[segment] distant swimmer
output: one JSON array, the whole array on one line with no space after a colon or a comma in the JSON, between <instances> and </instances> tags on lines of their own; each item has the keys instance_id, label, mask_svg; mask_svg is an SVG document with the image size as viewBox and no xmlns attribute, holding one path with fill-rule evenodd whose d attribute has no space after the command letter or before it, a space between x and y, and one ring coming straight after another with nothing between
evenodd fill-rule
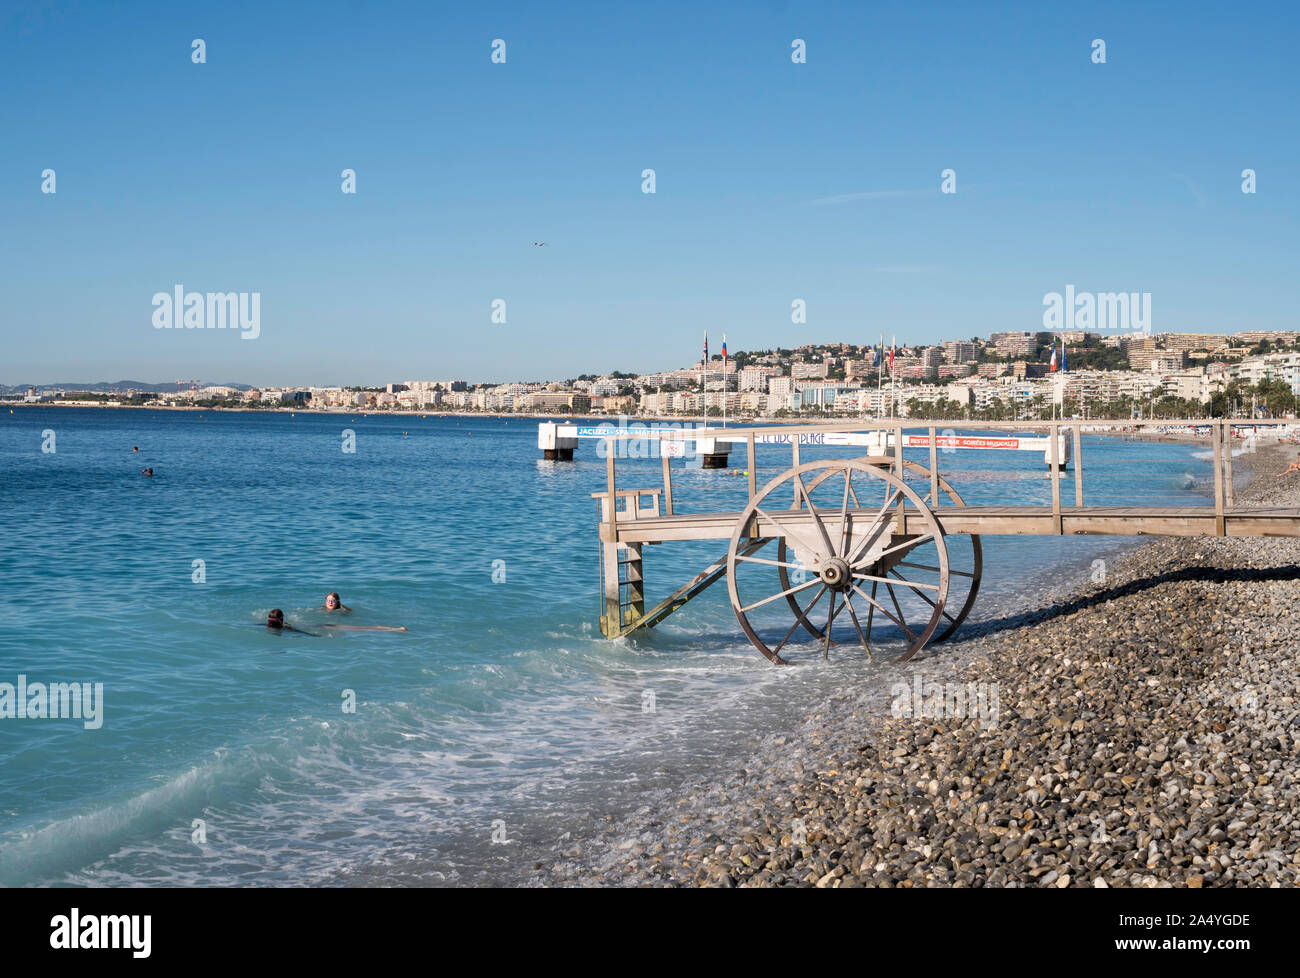
<instances>
[{"instance_id":1,"label":"distant swimmer","mask_svg":"<svg viewBox=\"0 0 1300 978\"><path fill-rule=\"evenodd\" d=\"M133 448L133 452L138 453L140 450L138 446L134 446Z\"/></svg>"},{"instance_id":2,"label":"distant swimmer","mask_svg":"<svg viewBox=\"0 0 1300 978\"><path fill-rule=\"evenodd\" d=\"M330 592L325 599L324 609L328 611L337 611L350 612L352 609L342 604L340 596L338 592Z\"/></svg>"},{"instance_id":3,"label":"distant swimmer","mask_svg":"<svg viewBox=\"0 0 1300 978\"><path fill-rule=\"evenodd\" d=\"M152 467L141 470L142 474L148 477L152 477L154 473Z\"/></svg>"},{"instance_id":4,"label":"distant swimmer","mask_svg":"<svg viewBox=\"0 0 1300 978\"><path fill-rule=\"evenodd\" d=\"M285 622L283 613L281 609L272 609L268 614L266 625L267 628L277 633L286 631L291 632L310 635L318 635L316 633L297 628Z\"/></svg>"}]
</instances>

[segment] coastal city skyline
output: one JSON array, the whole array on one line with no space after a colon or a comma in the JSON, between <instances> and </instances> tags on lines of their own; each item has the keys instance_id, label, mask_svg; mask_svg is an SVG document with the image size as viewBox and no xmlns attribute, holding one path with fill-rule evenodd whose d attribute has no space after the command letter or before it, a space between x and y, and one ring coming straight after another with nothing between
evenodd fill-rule
<instances>
[{"instance_id":1,"label":"coastal city skyline","mask_svg":"<svg viewBox=\"0 0 1300 978\"><path fill-rule=\"evenodd\" d=\"M499 384L469 379L404 379L375 384L290 386L205 383L198 377L163 385L131 381L0 388L0 402L27 404L224 407L250 409L435 411L575 415L785 417L812 414L834 417L881 416L1012 419L1050 408L1100 417L1163 412L1163 416L1289 417L1300 403L1300 331L1243 331L1236 333L1099 333L1085 330L1000 332L932 345L902 346L881 336L875 344L809 344L792 349L749 351L732 346L728 356L725 336L711 354L706 334L700 360L665 372L624 371Z\"/></svg>"},{"instance_id":2,"label":"coastal city skyline","mask_svg":"<svg viewBox=\"0 0 1300 978\"><path fill-rule=\"evenodd\" d=\"M0 161L0 208L5 212L6 347L0 383L198 375L259 385L340 384L402 374L404 364L437 361L435 374L495 381L622 369L671 370L705 328L755 350L896 333L907 344L1042 326L1045 296L1066 289L1151 295L1153 331L1217 332L1225 321L1260 330L1293 328L1297 135L1288 120L1291 7L1250 18L1177 17L1110 4L1049 13L1024 3L997 17L976 9L845 9L777 3L600 11L557 22L543 11L411 10L370 20L343 3L322 3L307 27L291 11L159 8L14 11L4 16L0 117L14 149ZM259 297L257 331L161 329L154 297L189 291ZM111 114L85 99L105 71L115 78ZM228 122L162 137L167 121L202 116ZM128 149L121 132L158 133L147 154Z\"/></svg>"}]
</instances>

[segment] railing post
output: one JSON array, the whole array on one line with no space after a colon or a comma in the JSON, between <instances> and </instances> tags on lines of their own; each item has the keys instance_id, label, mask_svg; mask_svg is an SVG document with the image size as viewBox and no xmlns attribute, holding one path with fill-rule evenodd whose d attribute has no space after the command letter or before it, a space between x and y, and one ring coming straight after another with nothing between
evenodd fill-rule
<instances>
[{"instance_id":1,"label":"railing post","mask_svg":"<svg viewBox=\"0 0 1300 978\"><path fill-rule=\"evenodd\" d=\"M897 425L894 429L895 441L895 469L900 480L904 479L903 429ZM897 533L906 534L906 515L905 511L906 497L900 494L897 518Z\"/></svg>"},{"instance_id":2,"label":"railing post","mask_svg":"<svg viewBox=\"0 0 1300 978\"><path fill-rule=\"evenodd\" d=\"M748 485L748 499L753 500L756 494L756 469L755 436L752 430L747 437L747 463Z\"/></svg>"},{"instance_id":3,"label":"railing post","mask_svg":"<svg viewBox=\"0 0 1300 978\"><path fill-rule=\"evenodd\" d=\"M797 469L800 464L800 436L797 432L790 436L792 440L792 466ZM796 487L794 502L794 509L802 509L802 501Z\"/></svg>"},{"instance_id":4,"label":"railing post","mask_svg":"<svg viewBox=\"0 0 1300 978\"><path fill-rule=\"evenodd\" d=\"M602 527L601 560L604 613L600 621L602 633L607 637L617 637L622 634L621 594L617 534L617 503L615 473L615 443L613 438L605 438L604 443L606 448L607 468L606 525Z\"/></svg>"},{"instance_id":5,"label":"railing post","mask_svg":"<svg viewBox=\"0 0 1300 978\"><path fill-rule=\"evenodd\" d=\"M1077 423L1073 426L1073 445L1075 492L1075 504L1081 508L1084 504L1081 441L1081 424Z\"/></svg>"},{"instance_id":6,"label":"railing post","mask_svg":"<svg viewBox=\"0 0 1300 978\"><path fill-rule=\"evenodd\" d=\"M1230 421L1225 428L1225 449L1224 453L1225 475L1224 479L1225 489L1225 505L1230 508L1234 506L1233 463L1232 464L1233 427Z\"/></svg>"},{"instance_id":7,"label":"railing post","mask_svg":"<svg viewBox=\"0 0 1300 978\"><path fill-rule=\"evenodd\" d=\"M607 437L604 441L606 449L608 502L607 519L612 529L616 525L617 519L617 507L615 464L616 458L615 439Z\"/></svg>"},{"instance_id":8,"label":"railing post","mask_svg":"<svg viewBox=\"0 0 1300 978\"><path fill-rule=\"evenodd\" d=\"M665 515L673 516L672 476L671 478L670 456L663 454L664 439L659 441L661 454L664 492L664 503Z\"/></svg>"},{"instance_id":9,"label":"railing post","mask_svg":"<svg viewBox=\"0 0 1300 978\"><path fill-rule=\"evenodd\" d=\"M1214 502L1216 521L1216 535L1225 536L1224 500L1223 487L1223 471L1221 454L1223 421L1216 420L1212 426L1212 453L1214 476Z\"/></svg>"},{"instance_id":10,"label":"railing post","mask_svg":"<svg viewBox=\"0 0 1300 978\"><path fill-rule=\"evenodd\" d=\"M938 481L936 428L932 425L929 429L930 490L930 503L931 507L937 506L939 501L939 490Z\"/></svg>"},{"instance_id":11,"label":"railing post","mask_svg":"<svg viewBox=\"0 0 1300 978\"><path fill-rule=\"evenodd\" d=\"M1063 532L1060 500L1059 439L1059 427L1054 424L1049 427L1049 458L1054 532L1059 535Z\"/></svg>"}]
</instances>

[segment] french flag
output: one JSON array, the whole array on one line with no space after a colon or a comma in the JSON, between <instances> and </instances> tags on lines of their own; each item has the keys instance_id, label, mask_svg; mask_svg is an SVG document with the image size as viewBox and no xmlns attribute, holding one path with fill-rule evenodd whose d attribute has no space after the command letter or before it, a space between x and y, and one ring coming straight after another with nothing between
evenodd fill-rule
<instances>
[{"instance_id":1,"label":"french flag","mask_svg":"<svg viewBox=\"0 0 1300 978\"><path fill-rule=\"evenodd\" d=\"M1057 371L1057 352L1055 344L1053 346L1052 354L1049 366L1049 373Z\"/></svg>"}]
</instances>

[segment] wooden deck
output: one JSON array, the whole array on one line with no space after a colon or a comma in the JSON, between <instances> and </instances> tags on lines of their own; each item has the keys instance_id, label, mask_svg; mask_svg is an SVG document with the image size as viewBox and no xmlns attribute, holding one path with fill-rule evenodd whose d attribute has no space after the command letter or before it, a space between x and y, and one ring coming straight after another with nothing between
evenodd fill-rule
<instances>
[{"instance_id":1,"label":"wooden deck","mask_svg":"<svg viewBox=\"0 0 1300 978\"><path fill-rule=\"evenodd\" d=\"M932 509L946 534L1139 535L1265 537L1300 537L1300 508L1268 507L1225 507L1221 531L1214 506L1184 507L1060 506L1059 529L1051 506L990 505L986 506L939 506ZM652 543L687 540L729 540L739 515L736 511L646 517L617 522L617 543ZM812 518L806 511L790 510L771 514L792 530L816 534ZM781 537L785 531L771 521L759 518L755 529L758 536ZM871 521L878 513L874 508L851 510L851 516L859 521ZM608 534L608 523L601 527Z\"/></svg>"}]
</instances>

